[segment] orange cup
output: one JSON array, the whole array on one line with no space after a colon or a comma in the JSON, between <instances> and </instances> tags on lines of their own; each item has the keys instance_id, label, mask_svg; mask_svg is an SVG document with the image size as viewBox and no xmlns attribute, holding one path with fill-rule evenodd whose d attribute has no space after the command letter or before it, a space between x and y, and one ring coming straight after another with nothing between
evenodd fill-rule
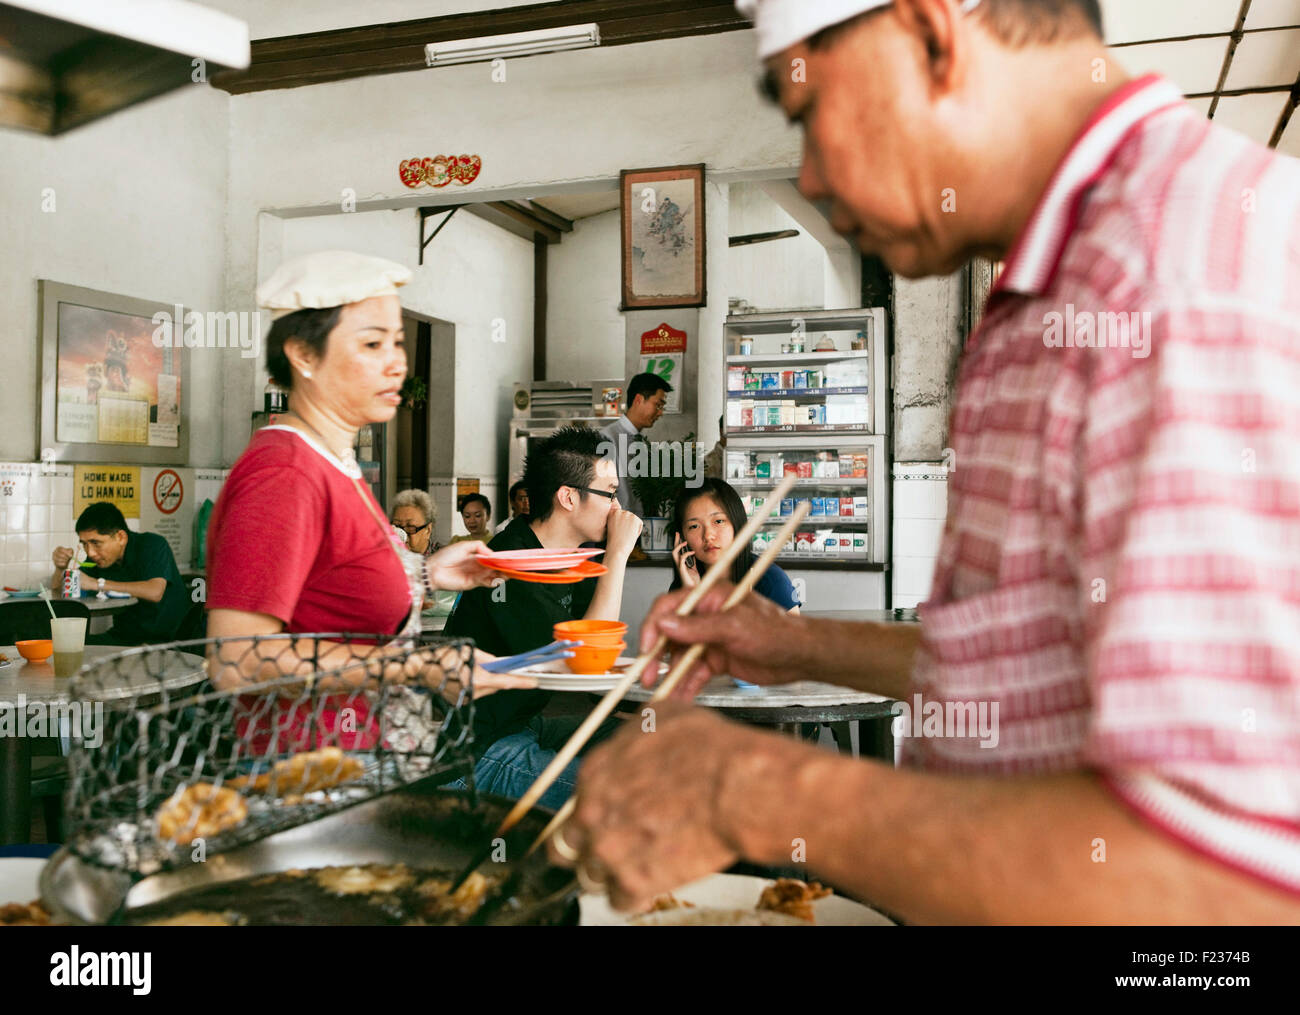
<instances>
[{"instance_id":1,"label":"orange cup","mask_svg":"<svg viewBox=\"0 0 1300 1015\"><path fill-rule=\"evenodd\" d=\"M584 675L594 675L607 673L614 664L626 646L626 642L619 642L612 646L592 646L586 645L572 649L573 656L565 661L571 672Z\"/></svg>"},{"instance_id":2,"label":"orange cup","mask_svg":"<svg viewBox=\"0 0 1300 1015\"><path fill-rule=\"evenodd\" d=\"M20 655L29 661L39 663L49 658L53 652L53 643L51 639L37 639L16 642L16 647Z\"/></svg>"}]
</instances>

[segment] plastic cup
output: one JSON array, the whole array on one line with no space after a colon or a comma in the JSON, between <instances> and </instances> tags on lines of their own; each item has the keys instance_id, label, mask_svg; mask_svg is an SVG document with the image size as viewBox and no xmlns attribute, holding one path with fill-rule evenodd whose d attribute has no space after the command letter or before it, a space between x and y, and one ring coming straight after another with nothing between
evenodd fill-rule
<instances>
[{"instance_id":1,"label":"plastic cup","mask_svg":"<svg viewBox=\"0 0 1300 1015\"><path fill-rule=\"evenodd\" d=\"M87 622L86 618L67 617L50 619L55 670L56 676L69 676L80 668L83 658Z\"/></svg>"}]
</instances>

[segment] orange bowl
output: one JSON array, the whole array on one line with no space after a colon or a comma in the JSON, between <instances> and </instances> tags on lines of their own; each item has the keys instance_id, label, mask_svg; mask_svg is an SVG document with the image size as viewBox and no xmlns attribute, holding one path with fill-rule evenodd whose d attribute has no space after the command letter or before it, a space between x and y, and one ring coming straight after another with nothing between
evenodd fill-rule
<instances>
[{"instance_id":1,"label":"orange bowl","mask_svg":"<svg viewBox=\"0 0 1300 1015\"><path fill-rule=\"evenodd\" d=\"M30 640L18 641L15 646L20 654L30 662L41 662L49 658L53 652L53 643L51 639Z\"/></svg>"},{"instance_id":2,"label":"orange bowl","mask_svg":"<svg viewBox=\"0 0 1300 1015\"><path fill-rule=\"evenodd\" d=\"M558 623L553 626L553 637L557 640L580 641L585 647L603 647L608 648L623 642L627 631L627 624L617 621L591 620L579 620Z\"/></svg>"},{"instance_id":3,"label":"orange bowl","mask_svg":"<svg viewBox=\"0 0 1300 1015\"><path fill-rule=\"evenodd\" d=\"M571 672L584 675L595 675L607 673L614 664L626 646L626 642L620 642L613 646L583 646L572 649L573 656L565 661Z\"/></svg>"}]
</instances>

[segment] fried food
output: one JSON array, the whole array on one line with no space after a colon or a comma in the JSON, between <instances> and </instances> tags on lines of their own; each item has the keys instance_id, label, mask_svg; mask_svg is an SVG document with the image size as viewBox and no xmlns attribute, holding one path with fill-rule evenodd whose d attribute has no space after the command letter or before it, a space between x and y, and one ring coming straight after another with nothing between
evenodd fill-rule
<instances>
[{"instance_id":1,"label":"fried food","mask_svg":"<svg viewBox=\"0 0 1300 1015\"><path fill-rule=\"evenodd\" d=\"M325 890L338 895L380 894L398 891L414 881L414 875L403 863L389 866L372 864L363 866L321 868L315 871L315 881Z\"/></svg>"},{"instance_id":2,"label":"fried food","mask_svg":"<svg viewBox=\"0 0 1300 1015\"><path fill-rule=\"evenodd\" d=\"M304 752L275 763L270 771L254 777L239 777L228 781L227 785L233 788L285 797L298 797L304 794L334 787L358 779L364 772L364 764L359 760L347 755L340 749L332 747L316 751Z\"/></svg>"},{"instance_id":3,"label":"fried food","mask_svg":"<svg viewBox=\"0 0 1300 1015\"><path fill-rule=\"evenodd\" d=\"M816 900L831 895L831 890L816 882L808 883L801 880L789 878L780 878L773 884L763 889L756 910L781 913L804 920L811 924L815 922L811 903Z\"/></svg>"},{"instance_id":4,"label":"fried food","mask_svg":"<svg viewBox=\"0 0 1300 1015\"><path fill-rule=\"evenodd\" d=\"M678 899L670 893L656 897L651 906L650 912L656 912L673 910L681 908L694 908L694 904L690 902Z\"/></svg>"},{"instance_id":5,"label":"fried food","mask_svg":"<svg viewBox=\"0 0 1300 1015\"><path fill-rule=\"evenodd\" d=\"M38 900L27 904L15 903L0 905L0 926L46 926L51 924L51 917Z\"/></svg>"},{"instance_id":6,"label":"fried food","mask_svg":"<svg viewBox=\"0 0 1300 1015\"><path fill-rule=\"evenodd\" d=\"M448 879L433 878L422 882L417 889L417 893L426 903L422 913L427 919L440 920L453 917L463 921L472 916L481 906L493 882L475 870L454 894L447 894L452 882Z\"/></svg>"},{"instance_id":7,"label":"fried food","mask_svg":"<svg viewBox=\"0 0 1300 1015\"><path fill-rule=\"evenodd\" d=\"M237 791L228 787L218 788L209 783L202 782L180 789L163 805L158 814L158 831L161 839L184 845L197 838L208 838L235 827L244 821L248 814L247 804Z\"/></svg>"}]
</instances>

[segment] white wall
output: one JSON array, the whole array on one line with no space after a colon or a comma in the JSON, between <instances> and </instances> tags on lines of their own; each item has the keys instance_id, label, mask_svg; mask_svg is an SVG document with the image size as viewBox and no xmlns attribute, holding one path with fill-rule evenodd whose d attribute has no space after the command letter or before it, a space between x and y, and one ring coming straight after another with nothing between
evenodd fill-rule
<instances>
[{"instance_id":1,"label":"white wall","mask_svg":"<svg viewBox=\"0 0 1300 1015\"><path fill-rule=\"evenodd\" d=\"M249 24L251 38L257 39L444 16L528 5L537 0L368 0L363 4L350 0L204 0L204 4L241 18Z\"/></svg>"},{"instance_id":2,"label":"white wall","mask_svg":"<svg viewBox=\"0 0 1300 1015\"><path fill-rule=\"evenodd\" d=\"M704 162L715 181L766 175L789 176L799 160L799 137L775 108L764 107L753 86L757 70L751 32L734 33L538 57L509 62L505 83L492 83L489 65L466 65L237 96L231 99L230 204L225 226L228 300L248 300L257 282L259 257L270 258L276 247L273 227L259 229L259 213L336 209L349 189L362 209L543 195L548 192L589 190L591 181L616 180L621 169ZM399 181L398 166L404 158L470 152L482 157L483 171L472 185L410 190ZM249 366L230 373L227 413L232 425L240 423L257 388L254 368ZM725 314L727 292L715 289L716 258L709 265L710 289ZM709 228L726 235L726 219L716 223L711 205ZM240 449L228 440L224 451L231 461Z\"/></svg>"},{"instance_id":3,"label":"white wall","mask_svg":"<svg viewBox=\"0 0 1300 1015\"><path fill-rule=\"evenodd\" d=\"M413 269L413 279L398 292L404 308L451 323L455 328L455 474L492 481L506 474L505 451L513 383L531 378L532 361L533 245L472 215L458 213L425 250L425 265L417 265L418 215L414 210L365 212L283 220L280 256L285 259L321 249L349 249L398 261ZM494 341L494 320L505 325L496 332L504 341ZM268 276L277 264L262 265L260 274ZM432 440L453 438L453 434L433 435Z\"/></svg>"},{"instance_id":4,"label":"white wall","mask_svg":"<svg viewBox=\"0 0 1300 1015\"><path fill-rule=\"evenodd\" d=\"M4 397L0 399L0 460L32 461L39 456L37 419L41 371L36 280L43 279L203 310L223 310L223 221L226 203L228 96L207 86L194 85L55 138L0 130L0 234L5 248L0 276L0 341L4 349ZM204 466L221 463L221 375L239 350L194 350L191 355L191 465ZM55 211L42 211L43 191L52 188Z\"/></svg>"},{"instance_id":5,"label":"white wall","mask_svg":"<svg viewBox=\"0 0 1300 1015\"><path fill-rule=\"evenodd\" d=\"M746 300L756 310L817 309L825 307L826 254L822 245L801 228L797 237L730 248L727 256L730 283L726 296ZM728 221L729 235L734 236L799 228L799 223L789 215L758 186L740 183L731 186Z\"/></svg>"},{"instance_id":6,"label":"white wall","mask_svg":"<svg viewBox=\"0 0 1300 1015\"><path fill-rule=\"evenodd\" d=\"M561 242L548 248L547 379L551 380L617 378L624 377L624 316L619 309L621 293L620 215L618 209L574 221L573 231L564 235Z\"/></svg>"}]
</instances>

